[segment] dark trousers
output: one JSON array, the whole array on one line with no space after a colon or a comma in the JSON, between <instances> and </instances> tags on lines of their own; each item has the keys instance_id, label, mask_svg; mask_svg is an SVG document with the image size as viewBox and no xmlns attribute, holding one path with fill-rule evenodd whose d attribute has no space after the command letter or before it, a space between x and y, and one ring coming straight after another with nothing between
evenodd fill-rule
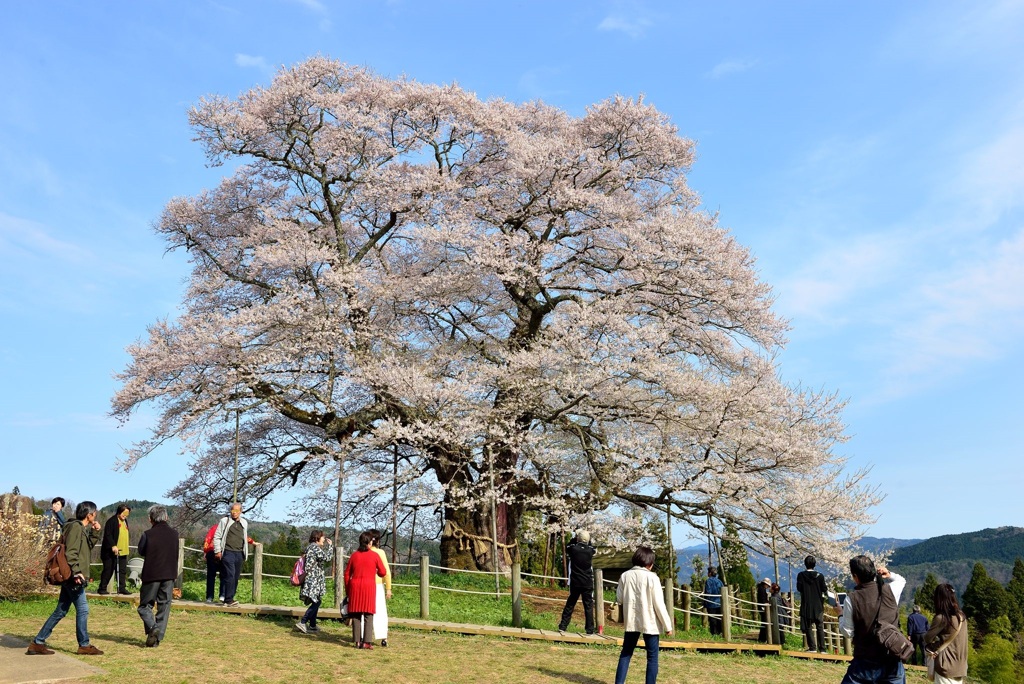
<instances>
[{"instance_id":1,"label":"dark trousers","mask_svg":"<svg viewBox=\"0 0 1024 684\"><path fill-rule=\"evenodd\" d=\"M769 639L768 638L768 611L766 607L763 606L759 608L759 616L761 623L758 636L758 641L762 643L768 643Z\"/></svg>"},{"instance_id":2,"label":"dark trousers","mask_svg":"<svg viewBox=\"0 0 1024 684\"><path fill-rule=\"evenodd\" d=\"M353 640L358 648L364 644L372 644L374 640L373 627L373 613L349 613L351 619L353 632Z\"/></svg>"},{"instance_id":3,"label":"dark trousers","mask_svg":"<svg viewBox=\"0 0 1024 684\"><path fill-rule=\"evenodd\" d=\"M813 617L801 617L801 628L806 637L808 649L815 651L826 651L826 644L823 623L823 617L821 615Z\"/></svg>"},{"instance_id":4,"label":"dark trousers","mask_svg":"<svg viewBox=\"0 0 1024 684\"><path fill-rule=\"evenodd\" d=\"M126 592L127 555L116 555L111 553L109 554L101 554L102 569L98 592L107 594L109 581L114 577L116 568L117 580L117 591L122 592Z\"/></svg>"},{"instance_id":5,"label":"dark trousers","mask_svg":"<svg viewBox=\"0 0 1024 684\"><path fill-rule=\"evenodd\" d=\"M642 634L647 657L645 679L645 684L656 684L659 667L659 634ZM641 633L637 632L625 632L621 652L616 671L615 684L624 684L627 676L631 658Z\"/></svg>"},{"instance_id":6,"label":"dark trousers","mask_svg":"<svg viewBox=\"0 0 1024 684\"><path fill-rule=\"evenodd\" d=\"M218 560L214 551L209 551L205 553L206 561L206 599L212 601L215 597L215 592L217 575L220 574L221 578L221 589L220 598L223 599L224 581L224 575L222 563Z\"/></svg>"},{"instance_id":7,"label":"dark trousers","mask_svg":"<svg viewBox=\"0 0 1024 684\"><path fill-rule=\"evenodd\" d=\"M881 663L863 659L854 658L851 662L841 684L905 684L906 680L905 672L902 662L898 661Z\"/></svg>"},{"instance_id":8,"label":"dark trousers","mask_svg":"<svg viewBox=\"0 0 1024 684\"><path fill-rule=\"evenodd\" d=\"M235 596L244 560L244 554L240 551L236 551L224 550L221 561L223 568L223 572L221 585L224 592L224 598L226 603L230 603L235 600Z\"/></svg>"},{"instance_id":9,"label":"dark trousers","mask_svg":"<svg viewBox=\"0 0 1024 684\"><path fill-rule=\"evenodd\" d=\"M709 629L712 636L723 635L721 612L721 606L710 605L705 607L708 614Z\"/></svg>"},{"instance_id":10,"label":"dark trousers","mask_svg":"<svg viewBox=\"0 0 1024 684\"><path fill-rule=\"evenodd\" d=\"M593 586L575 586L570 584L569 596L564 607L559 625L559 630L565 630L571 621L572 615L578 600L582 599L585 617L585 629L587 634L593 634L596 630L595 619Z\"/></svg>"},{"instance_id":11,"label":"dark trousers","mask_svg":"<svg viewBox=\"0 0 1024 684\"><path fill-rule=\"evenodd\" d=\"M308 606L306 611L300 622L310 625L309 626L315 629L319 608L321 607L322 599L313 602Z\"/></svg>"},{"instance_id":12,"label":"dark trousers","mask_svg":"<svg viewBox=\"0 0 1024 684\"><path fill-rule=\"evenodd\" d=\"M142 619L147 636L155 633L158 640L163 640L168 622L173 594L174 579L161 581L146 582L142 584L140 594L140 604L138 608L138 613Z\"/></svg>"},{"instance_id":13,"label":"dark trousers","mask_svg":"<svg viewBox=\"0 0 1024 684\"><path fill-rule=\"evenodd\" d=\"M909 637L914 647L914 654L909 664L921 665L925 665L924 640L924 634L916 634Z\"/></svg>"}]
</instances>

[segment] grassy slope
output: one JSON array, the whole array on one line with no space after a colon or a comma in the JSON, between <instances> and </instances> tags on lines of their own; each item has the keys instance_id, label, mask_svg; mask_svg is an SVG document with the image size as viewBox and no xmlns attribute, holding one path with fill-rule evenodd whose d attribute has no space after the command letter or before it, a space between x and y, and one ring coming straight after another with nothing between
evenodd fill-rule
<instances>
[{"instance_id":1,"label":"grassy slope","mask_svg":"<svg viewBox=\"0 0 1024 684\"><path fill-rule=\"evenodd\" d=\"M617 660L617 649L611 647L554 645L485 637L462 637L394 629L391 636L392 648L358 652L349 645L350 629L326 620L319 636L304 636L293 629L291 620L173 611L167 638L157 649L145 649L141 622L131 606L93 599L90 610L90 632L93 642L107 654L87 661L105 669L107 674L88 681L133 684L142 681L158 683L210 681L229 682L387 682L391 684L425 684L429 682L577 683L592 684L611 681ZM797 684L831 684L842 678L843 666L772 657L685 654L662 651L660 680L663 684L720 682L759 684L790 682ZM19 603L0 603L0 621L6 634L29 640L52 610L53 600L42 596ZM70 614L57 628L48 643L60 652L74 653L74 617ZM644 654L636 653L629 682L643 681ZM910 676L908 682L924 682L919 675Z\"/></svg>"}]
</instances>

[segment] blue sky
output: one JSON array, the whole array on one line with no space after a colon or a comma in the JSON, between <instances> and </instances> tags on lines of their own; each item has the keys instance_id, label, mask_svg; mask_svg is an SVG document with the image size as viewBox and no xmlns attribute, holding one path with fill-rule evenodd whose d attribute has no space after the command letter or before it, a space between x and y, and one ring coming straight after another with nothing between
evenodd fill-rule
<instances>
[{"instance_id":1,"label":"blue sky","mask_svg":"<svg viewBox=\"0 0 1024 684\"><path fill-rule=\"evenodd\" d=\"M208 169L186 123L186 108L206 94L234 95L269 80L276 68L318 54L429 82L456 82L486 98L540 99L574 113L615 94L644 95L699 144L691 182L706 204L757 257L761 276L775 288L777 309L793 326L782 363L786 379L848 396L849 442L841 448L853 467L872 466L871 480L887 494L871 535L909 538L1024 524L1020 470L1024 326L1024 2L576 2L244 0L86 3L52 0L8 5L0 27L0 401L0 489L109 504L123 498L158 498L187 473L186 457L167 447L127 474L114 469L122 448L142 435L152 413L120 428L106 416L128 345L154 320L173 315L188 271L182 254L166 254L150 228L166 201L215 184L221 170ZM284 517L288 497L277 497L269 512Z\"/></svg>"}]
</instances>

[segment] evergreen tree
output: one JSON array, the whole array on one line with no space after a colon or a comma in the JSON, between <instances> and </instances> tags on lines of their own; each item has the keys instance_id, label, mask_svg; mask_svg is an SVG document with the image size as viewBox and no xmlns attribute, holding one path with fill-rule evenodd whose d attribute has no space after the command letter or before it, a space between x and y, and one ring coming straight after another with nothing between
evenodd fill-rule
<instances>
[{"instance_id":1,"label":"evergreen tree","mask_svg":"<svg viewBox=\"0 0 1024 684\"><path fill-rule=\"evenodd\" d=\"M756 586L756 580L751 572L746 548L739 540L735 527L727 523L721 545L721 551L722 577L726 584L737 587L741 595L749 595L750 590Z\"/></svg>"},{"instance_id":2,"label":"evergreen tree","mask_svg":"<svg viewBox=\"0 0 1024 684\"><path fill-rule=\"evenodd\" d=\"M1014 629L1018 631L1024 631L1024 561L1019 556L1015 561L1012 572L1011 578L1006 588L1011 603L1010 610L1010 616Z\"/></svg>"},{"instance_id":3,"label":"evergreen tree","mask_svg":"<svg viewBox=\"0 0 1024 684\"><path fill-rule=\"evenodd\" d=\"M937 579L933 573L928 572L921 587L914 591L914 603L929 612L934 612L934 593L938 585Z\"/></svg>"},{"instance_id":4,"label":"evergreen tree","mask_svg":"<svg viewBox=\"0 0 1024 684\"><path fill-rule=\"evenodd\" d=\"M1010 598L1007 592L999 582L989 576L983 565L979 562L974 565L972 576L963 594L962 605L963 610L967 617L974 620L981 634L986 634L990 631L991 625L999 616L1009 616Z\"/></svg>"}]
</instances>

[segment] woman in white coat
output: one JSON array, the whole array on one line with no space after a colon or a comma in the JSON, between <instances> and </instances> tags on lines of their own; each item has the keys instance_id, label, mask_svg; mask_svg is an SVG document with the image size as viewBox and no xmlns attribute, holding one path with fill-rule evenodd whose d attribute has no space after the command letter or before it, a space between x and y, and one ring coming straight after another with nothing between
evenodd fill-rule
<instances>
[{"instance_id":1,"label":"woman in white coat","mask_svg":"<svg viewBox=\"0 0 1024 684\"><path fill-rule=\"evenodd\" d=\"M668 637L673 633L674 623L665 605L663 589L659 578L652 570L655 558L653 550L641 545L632 557L632 568L621 575L617 590L617 599L621 606L625 633L615 678L615 684L624 684L633 652L642 634L647 655L645 684L655 684L659 666L659 634L663 629Z\"/></svg>"}]
</instances>

